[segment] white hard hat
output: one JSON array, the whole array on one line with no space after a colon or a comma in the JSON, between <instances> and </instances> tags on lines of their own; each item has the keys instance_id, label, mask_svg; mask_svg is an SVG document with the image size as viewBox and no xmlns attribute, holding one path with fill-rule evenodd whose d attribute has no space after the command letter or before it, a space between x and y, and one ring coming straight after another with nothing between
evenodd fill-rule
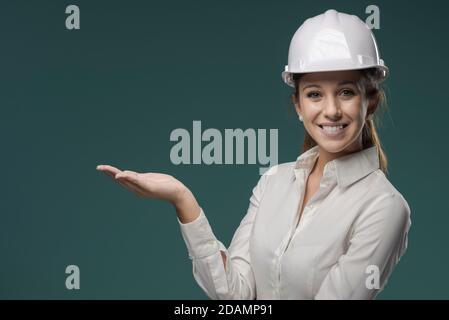
<instances>
[{"instance_id":1,"label":"white hard hat","mask_svg":"<svg viewBox=\"0 0 449 320\"><path fill-rule=\"evenodd\" d=\"M293 36L290 44L288 56L288 64L282 74L282 78L289 86L294 87L294 82L292 78L292 74L297 73L304 73L326 71L353 70L369 68L374 67L379 69L380 81L384 80L388 74L388 70L380 56L374 35L368 26L356 16L338 12L336 10L330 9L323 14L307 19L298 29Z\"/></svg>"}]
</instances>

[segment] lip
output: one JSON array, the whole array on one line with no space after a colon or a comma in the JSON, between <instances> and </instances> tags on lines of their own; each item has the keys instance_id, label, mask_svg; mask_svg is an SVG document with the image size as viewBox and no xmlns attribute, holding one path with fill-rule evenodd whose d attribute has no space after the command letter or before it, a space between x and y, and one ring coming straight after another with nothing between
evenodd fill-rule
<instances>
[{"instance_id":1,"label":"lip","mask_svg":"<svg viewBox=\"0 0 449 320\"><path fill-rule=\"evenodd\" d=\"M348 123L342 122L338 123L332 122L326 122L318 124L318 126L335 126L346 125L347 127Z\"/></svg>"},{"instance_id":2,"label":"lip","mask_svg":"<svg viewBox=\"0 0 449 320\"><path fill-rule=\"evenodd\" d=\"M348 127L350 125L347 123L320 123L322 124L317 124L317 128L318 127L320 132L326 137L328 138L335 139L341 138L341 137L344 133ZM343 129L339 130L338 131L334 133L327 132L322 128L323 124L325 126L338 126L342 125L344 126Z\"/></svg>"}]
</instances>

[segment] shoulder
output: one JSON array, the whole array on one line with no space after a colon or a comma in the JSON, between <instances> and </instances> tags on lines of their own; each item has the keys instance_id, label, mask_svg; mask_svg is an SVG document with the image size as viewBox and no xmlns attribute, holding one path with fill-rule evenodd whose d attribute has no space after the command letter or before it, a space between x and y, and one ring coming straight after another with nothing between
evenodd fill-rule
<instances>
[{"instance_id":1,"label":"shoulder","mask_svg":"<svg viewBox=\"0 0 449 320\"><path fill-rule=\"evenodd\" d=\"M390 181L385 175L382 170L378 169L379 170L374 171L372 175L372 190L376 196L382 198L386 198L385 201L393 202L397 205L406 208L410 211L408 203L404 197L401 193Z\"/></svg>"},{"instance_id":2,"label":"shoulder","mask_svg":"<svg viewBox=\"0 0 449 320\"><path fill-rule=\"evenodd\" d=\"M393 225L402 225L410 223L411 210L409 205L405 198L389 180L379 168L371 174L368 180L369 191L369 195L365 210L362 216L388 221Z\"/></svg>"}]
</instances>

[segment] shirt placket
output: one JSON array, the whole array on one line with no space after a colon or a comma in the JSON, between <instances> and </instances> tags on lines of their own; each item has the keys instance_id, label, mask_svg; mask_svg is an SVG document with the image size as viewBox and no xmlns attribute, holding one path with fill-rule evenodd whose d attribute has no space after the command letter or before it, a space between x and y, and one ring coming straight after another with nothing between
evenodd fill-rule
<instances>
[{"instance_id":1,"label":"shirt placket","mask_svg":"<svg viewBox=\"0 0 449 320\"><path fill-rule=\"evenodd\" d=\"M277 258L275 262L275 290L276 298L280 299L281 274L281 268L282 258L286 250L291 238L293 237L293 231L296 225L297 218L299 209L302 204L304 197L305 189L304 184L309 173L310 169L308 171L304 171L296 172L296 178L301 180L302 185L300 188L301 192L297 209L296 208L296 213L292 227L289 230L286 234L277 250L276 255Z\"/></svg>"},{"instance_id":2,"label":"shirt placket","mask_svg":"<svg viewBox=\"0 0 449 320\"><path fill-rule=\"evenodd\" d=\"M299 211L303 204L305 193L305 187L301 188L300 202L299 202L295 218L295 222L284 238L278 250L278 257L276 265L277 277L276 293L279 300L280 298L281 272L282 257L290 246L297 234L309 223L311 218L315 215L316 211L323 199L330 191L334 185L332 167L331 170L326 171L320 184L319 190L312 197L309 202L304 208L301 217L299 215ZM306 178L310 172L308 171L303 173L302 182L304 187L306 182Z\"/></svg>"}]
</instances>

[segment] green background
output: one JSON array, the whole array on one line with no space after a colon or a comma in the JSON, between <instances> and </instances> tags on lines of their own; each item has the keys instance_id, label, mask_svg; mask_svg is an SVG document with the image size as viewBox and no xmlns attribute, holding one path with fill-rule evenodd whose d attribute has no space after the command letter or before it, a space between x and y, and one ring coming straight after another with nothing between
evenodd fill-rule
<instances>
[{"instance_id":1,"label":"green background","mask_svg":"<svg viewBox=\"0 0 449 320\"><path fill-rule=\"evenodd\" d=\"M291 90L281 80L291 37L303 20L331 8L366 18L365 7L374 3L380 7L380 30L375 30L381 53L392 74L386 82L389 110L384 116L380 134L389 159L390 180L407 200L412 210L412 225L409 236L409 247L379 299L449 299L449 265L447 228L449 221L447 182L447 97L449 6L442 1L411 2L403 1L198 1L98 1L2 1L0 5L1 157L0 246L0 299L202 299L207 298L193 279L191 264L177 224L175 211L169 204L135 196L95 169L97 164L105 163L140 172L154 171L172 174L189 186L204 209L217 237L227 246L247 208L252 189L259 179L259 165L173 165L170 161L170 132L176 128L192 129L192 120L201 120L203 129L248 128L279 128L279 163L293 161L299 154L304 132L289 101ZM65 30L65 7L71 4L79 5L81 13L81 30ZM81 290L65 289L65 266L77 264L81 271Z\"/></svg>"}]
</instances>

